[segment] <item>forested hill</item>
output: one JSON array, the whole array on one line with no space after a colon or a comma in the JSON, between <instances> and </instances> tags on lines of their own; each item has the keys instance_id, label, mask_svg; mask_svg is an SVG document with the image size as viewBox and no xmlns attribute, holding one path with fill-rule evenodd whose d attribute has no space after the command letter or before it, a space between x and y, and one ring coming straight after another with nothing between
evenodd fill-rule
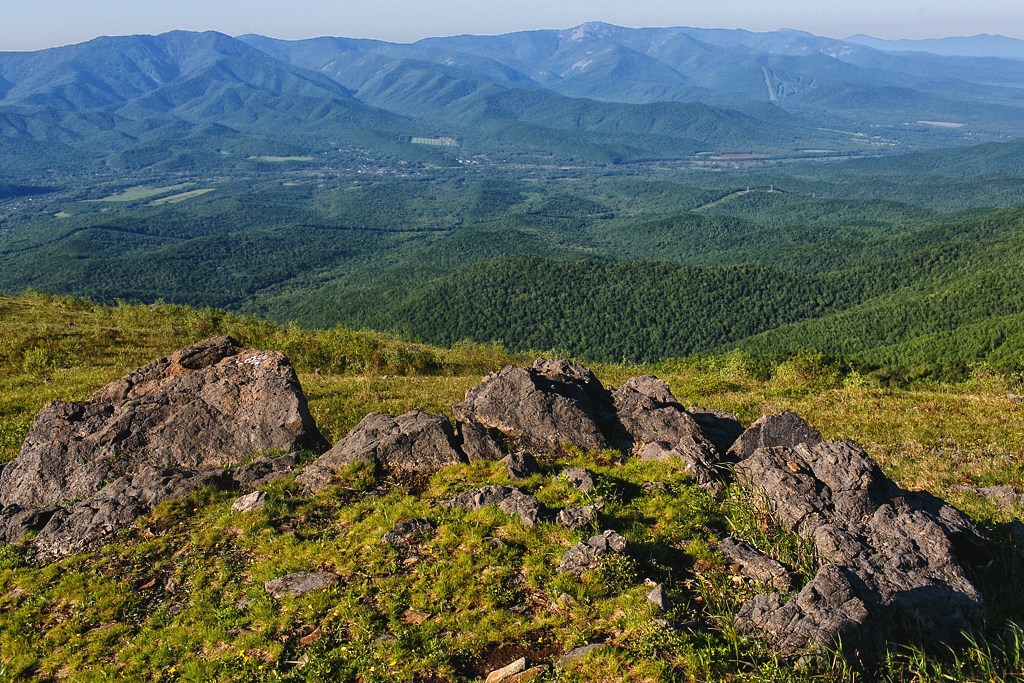
<instances>
[{"instance_id":1,"label":"forested hill","mask_svg":"<svg viewBox=\"0 0 1024 683\"><path fill-rule=\"evenodd\" d=\"M1024 337L1024 277L1018 264L1024 260L1024 207L877 244L888 256L869 265L805 276L764 266L690 267L650 261L610 262L553 260L527 255L486 260L418 284L384 284L359 290L326 288L261 300L260 310L317 327L339 319L350 325L392 330L432 343L452 344L464 339L502 341L510 350L555 349L598 360L645 362L737 347L758 353L783 354L812 350L893 365L963 365L984 360L1010 367L1024 367L1020 342Z\"/></svg>"}]
</instances>

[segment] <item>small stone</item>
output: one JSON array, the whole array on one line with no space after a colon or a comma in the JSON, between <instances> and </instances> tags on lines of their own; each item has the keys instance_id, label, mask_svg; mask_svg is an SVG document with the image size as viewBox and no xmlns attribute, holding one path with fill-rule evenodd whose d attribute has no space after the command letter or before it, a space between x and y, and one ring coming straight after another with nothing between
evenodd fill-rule
<instances>
[{"instance_id":1,"label":"small stone","mask_svg":"<svg viewBox=\"0 0 1024 683\"><path fill-rule=\"evenodd\" d=\"M382 541L396 548L408 548L417 543L424 538L430 536L434 530L433 526L427 519L413 519L408 521L398 522L382 537Z\"/></svg>"},{"instance_id":2,"label":"small stone","mask_svg":"<svg viewBox=\"0 0 1024 683\"><path fill-rule=\"evenodd\" d=\"M626 541L621 535L609 530L602 534L593 536L586 542L579 543L567 550L561 559L557 569L558 573L570 573L579 576L590 570L598 569L602 564L603 559L608 556L620 554L625 550Z\"/></svg>"},{"instance_id":3,"label":"small stone","mask_svg":"<svg viewBox=\"0 0 1024 683\"><path fill-rule=\"evenodd\" d=\"M527 659L523 657L502 668L492 671L487 677L485 683L498 683L525 671L527 667Z\"/></svg>"},{"instance_id":4,"label":"small stone","mask_svg":"<svg viewBox=\"0 0 1024 683\"><path fill-rule=\"evenodd\" d=\"M401 616L401 620L405 623L411 625L420 625L432 616L428 613L413 609L406 609Z\"/></svg>"},{"instance_id":5,"label":"small stone","mask_svg":"<svg viewBox=\"0 0 1024 683\"><path fill-rule=\"evenodd\" d=\"M594 474L585 468L569 468L561 473L556 479L565 479L569 486L583 493L588 492L594 488L596 484Z\"/></svg>"},{"instance_id":6,"label":"small stone","mask_svg":"<svg viewBox=\"0 0 1024 683\"><path fill-rule=\"evenodd\" d=\"M545 665L539 665L528 669L505 680L505 683L525 683L537 680L549 668Z\"/></svg>"},{"instance_id":7,"label":"small stone","mask_svg":"<svg viewBox=\"0 0 1024 683\"><path fill-rule=\"evenodd\" d=\"M558 524L577 531L585 529L593 523L596 517L594 506L587 506L583 507L569 507L559 511L556 520Z\"/></svg>"},{"instance_id":8,"label":"small stone","mask_svg":"<svg viewBox=\"0 0 1024 683\"><path fill-rule=\"evenodd\" d=\"M233 512L242 513L260 510L264 508L268 499L268 495L264 492L260 491L255 491L251 493L237 498L232 505L231 509Z\"/></svg>"},{"instance_id":9,"label":"small stone","mask_svg":"<svg viewBox=\"0 0 1024 683\"><path fill-rule=\"evenodd\" d=\"M660 618L655 618L651 620L655 625L665 629L671 628L671 623L667 620Z\"/></svg>"},{"instance_id":10,"label":"small stone","mask_svg":"<svg viewBox=\"0 0 1024 683\"><path fill-rule=\"evenodd\" d=\"M657 608L661 612L669 610L672 607L671 602L666 595L662 584L658 584L654 589L649 592L646 599Z\"/></svg>"},{"instance_id":11,"label":"small stone","mask_svg":"<svg viewBox=\"0 0 1024 683\"><path fill-rule=\"evenodd\" d=\"M298 641L304 646L308 646L311 645L315 642L320 639L321 633L320 629L318 628L314 630L314 631L302 638Z\"/></svg>"},{"instance_id":12,"label":"small stone","mask_svg":"<svg viewBox=\"0 0 1024 683\"><path fill-rule=\"evenodd\" d=\"M331 572L298 572L275 579L266 581L263 588L275 598L280 598L284 596L300 596L314 591L323 590L337 585L339 579L338 575Z\"/></svg>"},{"instance_id":13,"label":"small stone","mask_svg":"<svg viewBox=\"0 0 1024 683\"><path fill-rule=\"evenodd\" d=\"M659 493L667 492L667 487L664 482L656 481L644 483L641 487L642 492L648 495L656 495Z\"/></svg>"},{"instance_id":14,"label":"small stone","mask_svg":"<svg viewBox=\"0 0 1024 683\"><path fill-rule=\"evenodd\" d=\"M527 453L518 452L510 454L501 460L506 466L510 478L515 479L526 479L535 474L540 474L539 466L536 460L532 455Z\"/></svg>"},{"instance_id":15,"label":"small stone","mask_svg":"<svg viewBox=\"0 0 1024 683\"><path fill-rule=\"evenodd\" d=\"M554 666L556 670L560 670L572 663L579 660L593 652L609 646L603 643L595 643L576 648L564 654L556 660Z\"/></svg>"}]
</instances>

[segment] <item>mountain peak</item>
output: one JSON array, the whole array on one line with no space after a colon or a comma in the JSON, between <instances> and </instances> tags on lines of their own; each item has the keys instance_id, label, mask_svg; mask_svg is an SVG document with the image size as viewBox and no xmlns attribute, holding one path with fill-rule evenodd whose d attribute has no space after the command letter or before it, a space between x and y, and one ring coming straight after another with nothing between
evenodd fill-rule
<instances>
[{"instance_id":1,"label":"mountain peak","mask_svg":"<svg viewBox=\"0 0 1024 683\"><path fill-rule=\"evenodd\" d=\"M572 41L581 42L587 40L600 40L612 36L622 30L622 27L602 22L595 21L588 22L561 32L564 38Z\"/></svg>"}]
</instances>

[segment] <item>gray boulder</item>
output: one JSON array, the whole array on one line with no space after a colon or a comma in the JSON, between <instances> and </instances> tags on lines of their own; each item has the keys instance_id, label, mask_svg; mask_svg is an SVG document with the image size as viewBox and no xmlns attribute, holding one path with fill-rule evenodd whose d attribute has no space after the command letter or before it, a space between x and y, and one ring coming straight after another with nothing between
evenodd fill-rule
<instances>
[{"instance_id":1,"label":"gray boulder","mask_svg":"<svg viewBox=\"0 0 1024 683\"><path fill-rule=\"evenodd\" d=\"M230 486L230 472L223 470L207 470L194 472L148 467L134 475L121 477L103 488L97 493L65 509L56 510L33 541L39 558L46 561L58 559L92 548L107 540L117 532L130 526L138 518L148 513L154 505L167 500L181 498L205 486Z\"/></svg>"},{"instance_id":2,"label":"gray boulder","mask_svg":"<svg viewBox=\"0 0 1024 683\"><path fill-rule=\"evenodd\" d=\"M928 494L904 491L895 485L860 448L846 441L758 449L736 466L738 480L767 501L783 526L812 544L822 565L815 577L792 600L784 601L778 593L757 596L743 605L736 620L739 629L764 639L790 657L815 644L831 648L842 642L845 651L867 661L880 657L890 638L890 625L901 618L914 623L931 643L950 643L984 623L984 601L960 562L967 560L980 561L986 543L964 514Z\"/></svg>"},{"instance_id":3,"label":"gray boulder","mask_svg":"<svg viewBox=\"0 0 1024 683\"><path fill-rule=\"evenodd\" d=\"M509 477L513 479L526 479L533 475L540 473L540 468L534 456L528 453L522 452L514 452L502 459L502 461L506 466Z\"/></svg>"},{"instance_id":4,"label":"gray boulder","mask_svg":"<svg viewBox=\"0 0 1024 683\"><path fill-rule=\"evenodd\" d=\"M229 337L216 337L157 360L98 390L87 402L49 402L39 412L17 458L0 472L0 503L42 508L88 497L100 488L105 480L133 474L148 466L193 470L237 464L263 451L304 447L321 448L326 446L310 415L296 375L288 360L278 352L243 349Z\"/></svg>"},{"instance_id":5,"label":"gray boulder","mask_svg":"<svg viewBox=\"0 0 1024 683\"><path fill-rule=\"evenodd\" d=\"M728 451L728 455L734 460L743 460L753 454L757 449L776 446L794 447L799 444L815 445L821 443L823 439L821 433L794 413L787 411L782 413L763 416L757 420L737 438Z\"/></svg>"},{"instance_id":6,"label":"gray boulder","mask_svg":"<svg viewBox=\"0 0 1024 683\"><path fill-rule=\"evenodd\" d=\"M702 486L707 487L714 485L719 476L716 467L718 460L717 454L711 446L696 446L692 444L673 444L665 442L651 442L642 447L637 453L641 460L663 462L674 460L683 461L685 470Z\"/></svg>"},{"instance_id":7,"label":"gray boulder","mask_svg":"<svg viewBox=\"0 0 1024 683\"><path fill-rule=\"evenodd\" d=\"M260 491L254 491L236 499L233 503L231 508L232 512L243 513L260 510L264 508L268 499L268 495L264 492Z\"/></svg>"},{"instance_id":8,"label":"gray boulder","mask_svg":"<svg viewBox=\"0 0 1024 683\"><path fill-rule=\"evenodd\" d=\"M568 507L559 511L555 520L559 525L578 531L586 529L592 525L596 519L596 510L594 506L584 506L582 507Z\"/></svg>"},{"instance_id":9,"label":"gray boulder","mask_svg":"<svg viewBox=\"0 0 1024 683\"><path fill-rule=\"evenodd\" d=\"M342 440L303 471L295 480L312 492L326 486L338 471L350 464L359 462L370 464L393 476L414 475L431 475L448 466L462 462L460 454L453 446L454 432L447 418L413 410L397 417L375 412L367 415Z\"/></svg>"},{"instance_id":10,"label":"gray boulder","mask_svg":"<svg viewBox=\"0 0 1024 683\"><path fill-rule=\"evenodd\" d=\"M564 360L537 359L531 369L508 366L490 374L478 385L467 391L465 400L454 406L455 418L461 422L474 422L499 431L508 438L519 441L524 448L537 451L555 451L567 442L589 449L601 449L609 446L609 440L600 427L609 417L608 394L589 368Z\"/></svg>"},{"instance_id":11,"label":"gray boulder","mask_svg":"<svg viewBox=\"0 0 1024 683\"><path fill-rule=\"evenodd\" d=\"M585 468L574 467L566 469L555 478L560 480L564 478L569 486L583 493L593 490L596 484L594 474Z\"/></svg>"},{"instance_id":12,"label":"gray boulder","mask_svg":"<svg viewBox=\"0 0 1024 683\"><path fill-rule=\"evenodd\" d=\"M561 559L557 568L558 573L569 573L580 576L588 571L599 569L607 557L622 554L627 546L625 538L613 531L607 530L601 534L593 536L585 542L580 542L568 550Z\"/></svg>"}]
</instances>

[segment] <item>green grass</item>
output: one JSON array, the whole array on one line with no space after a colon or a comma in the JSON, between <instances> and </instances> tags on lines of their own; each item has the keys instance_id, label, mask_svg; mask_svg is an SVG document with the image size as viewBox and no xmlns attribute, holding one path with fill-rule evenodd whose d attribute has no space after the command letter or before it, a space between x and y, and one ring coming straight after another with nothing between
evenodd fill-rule
<instances>
[{"instance_id":1,"label":"green grass","mask_svg":"<svg viewBox=\"0 0 1024 683\"><path fill-rule=\"evenodd\" d=\"M545 681L1009 681L1024 678L1020 635L1006 630L1007 620L1024 620L1024 564L1007 539L991 566L976 570L989 610L989 630L956 651L928 651L913 642L871 671L857 671L835 658L820 671L797 668L731 628L732 614L758 587L735 580L712 544L727 533L739 535L807 576L814 564L802 547L731 488L721 501L708 496L678 465L640 462L616 451L569 450L540 458L543 473L518 484L553 509L605 500L599 524L579 534L545 522L531 528L491 507L469 513L438 504L462 491L489 483L512 484L500 462L457 465L438 473L418 496L357 466L344 471L334 486L308 497L289 479L270 485L267 509L239 516L229 511L236 493L206 490L162 505L102 549L49 566L34 565L18 545L0 551L0 680L469 681L524 655L545 662L582 643L606 641L613 645ZM78 399L143 362L207 336L230 332L248 345L283 350L294 360L316 421L334 443L370 410L447 412L489 369L530 360L493 347L466 345L450 350L419 346L392 337L337 329L316 334L225 314L166 305L101 307L82 300L33 293L0 301L0 461L13 458L34 413L47 399ZM967 382L894 388L805 359L758 365L758 359L736 353L720 358L665 362L657 366L594 366L604 383L618 386L629 376L651 371L667 380L681 402L731 410L747 422L766 412L794 409L830 438L856 439L902 486L929 490L968 511L994 538L1006 538L1007 522L1024 519L1023 510L997 510L989 501L952 489L957 483L1024 485L1024 406L1006 398L1021 391L1019 378L976 367ZM605 527L619 530L632 544L629 557L578 579L555 574L558 559L570 545ZM339 586L322 593L274 600L262 590L263 581L291 572L319 568L340 574ZM396 520L418 517L430 519L437 532L411 551L395 551L379 541ZM674 622L699 621L704 629L671 631L653 624L645 580L664 583L675 607L666 617ZM586 466L599 476L596 491L580 494L552 476L568 466ZM665 482L665 492L638 495L645 481ZM429 615L418 625L409 610Z\"/></svg>"}]
</instances>

